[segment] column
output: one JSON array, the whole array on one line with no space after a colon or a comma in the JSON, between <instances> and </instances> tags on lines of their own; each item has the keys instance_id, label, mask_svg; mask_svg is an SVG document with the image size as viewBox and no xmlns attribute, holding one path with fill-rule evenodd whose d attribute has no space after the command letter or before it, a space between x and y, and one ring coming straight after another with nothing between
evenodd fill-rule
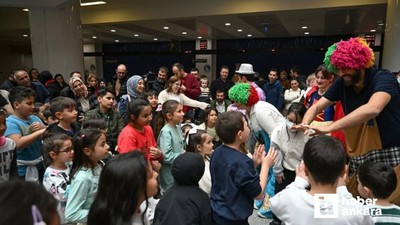
<instances>
[{"instance_id":1,"label":"column","mask_svg":"<svg viewBox=\"0 0 400 225\"><path fill-rule=\"evenodd\" d=\"M387 9L386 23L384 43L382 67L389 70L393 72L398 72L400 69L400 41L399 43L400 37L400 4L398 0L388 0Z\"/></svg>"},{"instance_id":2,"label":"column","mask_svg":"<svg viewBox=\"0 0 400 225\"><path fill-rule=\"evenodd\" d=\"M71 0L63 4L56 7L41 7L29 8L29 14L31 38L33 65L40 70L48 70L54 74L60 73L64 76L65 80L69 80L69 74L73 71L80 71L83 75L84 69L81 22L80 13L80 4L79 0Z\"/></svg>"}]
</instances>

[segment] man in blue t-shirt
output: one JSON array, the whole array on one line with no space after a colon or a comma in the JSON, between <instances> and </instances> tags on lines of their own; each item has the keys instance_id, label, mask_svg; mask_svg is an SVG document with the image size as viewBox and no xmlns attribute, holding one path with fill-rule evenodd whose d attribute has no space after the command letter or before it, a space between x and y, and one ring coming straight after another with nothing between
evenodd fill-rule
<instances>
[{"instance_id":1,"label":"man in blue t-shirt","mask_svg":"<svg viewBox=\"0 0 400 225\"><path fill-rule=\"evenodd\" d=\"M324 62L329 71L336 73L339 77L333 83L321 99L308 110L304 117L302 128L310 128L315 131L315 134L326 133L337 130L343 129L346 134L347 150L350 162L350 174L354 173L360 165L367 161L382 162L394 167L400 165L400 140L399 136L400 130L400 94L398 84L391 72L383 69L372 68L374 57L373 53L363 38L351 38L350 40L337 43L330 47L326 53ZM312 122L316 114L335 102L336 101L342 101L345 116L326 127L311 127L307 125ZM400 200L398 197L397 204Z\"/></svg>"},{"instance_id":2,"label":"man in blue t-shirt","mask_svg":"<svg viewBox=\"0 0 400 225\"><path fill-rule=\"evenodd\" d=\"M41 145L42 147L41 138L43 133L46 128L38 117L32 114L35 96L35 91L29 88L22 86L18 86L10 90L9 99L15 113L6 119L7 129L5 133L5 136L15 141L17 150L17 164L19 177L28 181L38 181L42 182L44 171L44 167L43 158L41 152Z\"/></svg>"}]
</instances>

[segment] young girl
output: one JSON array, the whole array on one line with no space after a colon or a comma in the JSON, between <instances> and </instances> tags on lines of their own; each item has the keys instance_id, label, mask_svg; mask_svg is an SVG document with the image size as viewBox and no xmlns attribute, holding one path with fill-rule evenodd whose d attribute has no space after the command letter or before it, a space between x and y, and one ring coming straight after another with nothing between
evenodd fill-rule
<instances>
[{"instance_id":1,"label":"young girl","mask_svg":"<svg viewBox=\"0 0 400 225\"><path fill-rule=\"evenodd\" d=\"M184 147L183 137L181 129L179 125L183 120L184 112L181 104L174 100L168 100L163 103L162 108L162 112L158 115L157 122L158 125L164 125L159 133L157 143L164 155L164 157L161 168L160 173L160 184L162 189L161 192L162 193L172 186L174 182L171 172L172 163L175 159L178 156L184 152Z\"/></svg>"},{"instance_id":2,"label":"young girl","mask_svg":"<svg viewBox=\"0 0 400 225\"><path fill-rule=\"evenodd\" d=\"M43 185L47 191L48 191L57 199L58 203L58 211L60 218L61 224L65 223L65 218L64 214L67 201L67 187L70 181L69 177L71 166L70 162L72 161L73 156L74 152L72 143L71 139L67 134L61 133L56 133L44 138L42 148L43 156L44 156L47 167L44 174Z\"/></svg>"},{"instance_id":3,"label":"young girl","mask_svg":"<svg viewBox=\"0 0 400 225\"><path fill-rule=\"evenodd\" d=\"M98 192L89 213L88 220L88 225L114 224L145 225L151 225L154 214L154 211L157 201L152 198L157 192L157 173L153 170L151 165L142 152L136 151L118 155L111 159L104 167L101 174L99 182Z\"/></svg>"},{"instance_id":4,"label":"young girl","mask_svg":"<svg viewBox=\"0 0 400 225\"><path fill-rule=\"evenodd\" d=\"M17 175L16 154L16 143L11 139L4 136L4 134L7 128L6 121L7 112L2 108L0 108L0 156L2 156L0 162L0 172L2 169L2 173L0 173L0 183L3 182L10 180L10 176L11 178L15 178L19 175Z\"/></svg>"},{"instance_id":5,"label":"young girl","mask_svg":"<svg viewBox=\"0 0 400 225\"><path fill-rule=\"evenodd\" d=\"M106 136L105 132L99 129L84 129L76 138L74 142L74 155L73 164L71 169L70 178L72 179L65 212L65 217L68 222L79 223L86 223L89 209L96 195L98 185L98 181L102 167L102 164L98 162L103 159L108 155L109 147L106 142Z\"/></svg>"},{"instance_id":6,"label":"young girl","mask_svg":"<svg viewBox=\"0 0 400 225\"><path fill-rule=\"evenodd\" d=\"M124 127L119 135L118 140L118 145L119 153L121 154L136 150L141 150L146 157L149 155L154 170L158 171L162 165L158 162L162 162L162 152L156 147L157 145L154 136L153 131L150 125L152 118L152 108L148 100L143 98L136 99L132 99L128 106L128 116L129 123Z\"/></svg>"},{"instance_id":7,"label":"young girl","mask_svg":"<svg viewBox=\"0 0 400 225\"><path fill-rule=\"evenodd\" d=\"M303 151L305 144L309 140L309 136L297 131L291 127L295 125L300 124L306 111L306 107L301 103L294 103L289 107L286 119L286 123L279 126L274 129L271 135L271 148L275 148L278 154L277 161L273 168L276 180L275 185L275 194L286 188L285 187L289 184L294 181L296 176L295 171L297 165L299 165L302 159ZM280 220L273 214L274 221L280 224Z\"/></svg>"},{"instance_id":8,"label":"young girl","mask_svg":"<svg viewBox=\"0 0 400 225\"><path fill-rule=\"evenodd\" d=\"M215 125L217 120L218 114L217 110L214 108L207 108L204 112L202 120L202 122L199 126L199 129L202 129L206 131L212 138L213 143L215 147L215 148L222 144L215 130Z\"/></svg>"},{"instance_id":9,"label":"young girl","mask_svg":"<svg viewBox=\"0 0 400 225\"><path fill-rule=\"evenodd\" d=\"M199 182L199 187L210 196L211 190L211 186L210 163L210 156L212 152L214 146L212 141L212 137L204 130L198 129L194 127L189 130L185 138L187 146L186 151L189 152L194 152L199 153L202 157L205 163L205 168L204 173L202 177Z\"/></svg>"}]
</instances>

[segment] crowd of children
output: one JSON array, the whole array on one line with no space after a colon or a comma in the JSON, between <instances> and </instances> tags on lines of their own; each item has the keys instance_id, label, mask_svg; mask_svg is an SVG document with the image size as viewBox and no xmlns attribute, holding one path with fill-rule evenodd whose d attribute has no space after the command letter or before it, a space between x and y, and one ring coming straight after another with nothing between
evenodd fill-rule
<instances>
[{"instance_id":1,"label":"crowd of children","mask_svg":"<svg viewBox=\"0 0 400 225\"><path fill-rule=\"evenodd\" d=\"M360 166L357 175L359 195L364 198L376 200L373 205L347 204L353 200L357 201L346 189L347 176L346 153L343 144L330 136L322 135L315 137L295 129L302 121L307 109L300 99L304 98L306 103L317 89L310 87L310 95L300 90L298 79L292 79L291 89L287 89L284 114L268 102L261 101L253 83L238 83L229 90L229 98L233 103L226 99L224 91L216 90L216 99L211 101L207 77L200 77L201 94L197 100L191 99L181 92L182 78L173 75L166 84L166 89L157 94L154 90L145 90L145 79L136 75L127 80L127 94L122 96L117 104L114 91L95 84L93 75L88 78L89 88L96 93L98 106L86 112L84 118L79 122L76 100L66 97L55 97L47 108L34 102L35 92L27 87L16 87L9 92L9 100L14 112L8 116L6 111L0 108L0 211L0 224L12 224L10 215L17 215L16 211L21 210L18 220L25 222L19 224L71 224L146 224L197 224L246 225L254 207L258 209L258 216L272 218L271 224L381 224L400 224L400 208L387 200L397 186L397 178L394 169L384 164L370 162ZM195 120L185 123L184 105L201 108ZM343 213L354 208L382 213L381 214L355 215ZM320 195L335 194L338 198L338 204L336 208ZM318 72L316 81L322 91L327 84ZM29 188L42 200L27 196L21 188ZM43 183L43 188L22 180ZM27 201L17 204L16 194ZM338 209L336 217L325 217ZM5 204L14 204L18 205L7 208Z\"/></svg>"}]
</instances>

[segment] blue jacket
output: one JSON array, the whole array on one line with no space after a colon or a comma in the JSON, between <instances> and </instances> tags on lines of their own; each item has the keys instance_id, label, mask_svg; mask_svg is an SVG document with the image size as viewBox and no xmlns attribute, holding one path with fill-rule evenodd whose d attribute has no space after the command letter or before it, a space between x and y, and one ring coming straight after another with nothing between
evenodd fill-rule
<instances>
[{"instance_id":1,"label":"blue jacket","mask_svg":"<svg viewBox=\"0 0 400 225\"><path fill-rule=\"evenodd\" d=\"M276 80L275 83L271 84L268 82L264 84L262 88L264 91L266 95L266 102L268 102L273 105L279 110L280 110L283 108L284 98L283 93L283 88L279 80Z\"/></svg>"}]
</instances>

